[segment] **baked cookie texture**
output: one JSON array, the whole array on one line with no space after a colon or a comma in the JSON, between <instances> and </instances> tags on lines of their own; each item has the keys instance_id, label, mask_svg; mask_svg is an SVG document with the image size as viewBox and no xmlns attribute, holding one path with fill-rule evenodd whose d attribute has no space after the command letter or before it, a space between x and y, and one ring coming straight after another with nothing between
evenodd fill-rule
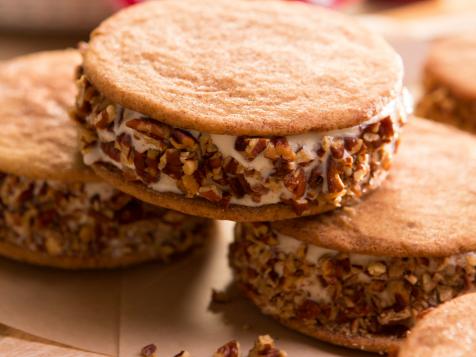
<instances>
[{"instance_id":1,"label":"baked cookie texture","mask_svg":"<svg viewBox=\"0 0 476 357\"><path fill-rule=\"evenodd\" d=\"M0 119L5 134L0 139L0 255L35 264L73 269L119 267L150 260L168 260L176 254L183 253L204 242L211 228L210 221L146 204L102 182L90 169L83 165L79 152L78 131L75 123L67 117L74 100L74 70L80 62L80 55L75 49L40 53L17 58L0 64Z\"/></svg>"},{"instance_id":2,"label":"baked cookie texture","mask_svg":"<svg viewBox=\"0 0 476 357\"><path fill-rule=\"evenodd\" d=\"M476 313L476 293L470 293L452 300L431 311L422 318L411 331L405 342L401 346L398 357L444 357L449 356L468 357L473 356L476 349L476 321L474 317Z\"/></svg>"},{"instance_id":3,"label":"baked cookie texture","mask_svg":"<svg viewBox=\"0 0 476 357\"><path fill-rule=\"evenodd\" d=\"M347 128L358 125L381 112L387 104L399 95L402 89L403 66L400 58L381 37L367 30L350 18L333 12L303 4L274 1L228 1L224 0L182 1L166 0L132 7L113 16L101 24L92 34L84 59L85 73L97 89L113 102L173 126L218 134L241 135L288 135ZM161 26L157 26L157 19L161 20Z\"/></svg>"},{"instance_id":4,"label":"baked cookie texture","mask_svg":"<svg viewBox=\"0 0 476 357\"><path fill-rule=\"evenodd\" d=\"M453 125L476 134L476 85L474 79L476 75L476 33L471 33L437 41L431 46L424 70L423 81L424 93L416 108L417 114L437 121Z\"/></svg>"},{"instance_id":5,"label":"baked cookie texture","mask_svg":"<svg viewBox=\"0 0 476 357\"><path fill-rule=\"evenodd\" d=\"M238 223L235 232L235 240L230 249L230 261L237 282L247 296L265 313L274 317L284 324L307 335L339 345L376 352L394 351L418 318L430 309L457 296L474 290L476 279L475 200L476 186L471 178L475 173L474 137L455 129L421 119L414 119L404 133L405 144L401 149L391 176L381 187L356 206L317 216L269 223Z\"/></svg>"},{"instance_id":6,"label":"baked cookie texture","mask_svg":"<svg viewBox=\"0 0 476 357\"><path fill-rule=\"evenodd\" d=\"M360 197L380 185L389 170L399 142L400 131L409 113L408 96L402 86L402 67L400 58L383 40L342 15L305 5L278 1L166 1L138 5L124 10L102 23L92 34L88 46L84 49L82 70L79 75L75 117L81 126L84 161L102 177L127 192L151 203L202 216L241 221L282 219L319 213L358 201ZM161 18L161 30L154 24Z\"/></svg>"},{"instance_id":7,"label":"baked cookie texture","mask_svg":"<svg viewBox=\"0 0 476 357\"><path fill-rule=\"evenodd\" d=\"M0 76L0 124L2 128L0 139L0 171L33 178L72 181L92 181L97 179L91 170L84 166L78 148L78 130L70 121L67 111L72 105L76 91L74 83L74 68L81 63L81 58L77 50L72 50L44 52L25 56L1 63Z\"/></svg>"}]
</instances>

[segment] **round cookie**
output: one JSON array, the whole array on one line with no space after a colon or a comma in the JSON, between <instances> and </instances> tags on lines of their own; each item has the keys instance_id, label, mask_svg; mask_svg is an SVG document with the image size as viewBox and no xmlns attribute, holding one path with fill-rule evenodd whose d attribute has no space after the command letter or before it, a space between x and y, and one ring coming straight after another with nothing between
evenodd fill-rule
<instances>
[{"instance_id":1,"label":"round cookie","mask_svg":"<svg viewBox=\"0 0 476 357\"><path fill-rule=\"evenodd\" d=\"M130 265L151 260L169 260L173 255L185 252L205 241L211 226L210 221L146 204L104 183L87 167L83 165L79 151L77 125L69 118L68 113L73 104L75 92L74 73L82 59L76 49L32 54L0 63L0 121L3 131L0 142L0 255L10 258L35 264L71 269L108 268Z\"/></svg>"},{"instance_id":2,"label":"round cookie","mask_svg":"<svg viewBox=\"0 0 476 357\"><path fill-rule=\"evenodd\" d=\"M82 71L79 76L75 118L81 124L84 161L102 177L122 190L154 204L202 216L240 221L274 220L319 213L354 202L380 184L391 165L402 127L409 111L406 92L402 87L402 60L381 38L343 15L300 3L277 1L180 1L166 0L138 5L119 12L104 22L92 33L88 46L84 49Z\"/></svg>"},{"instance_id":3,"label":"round cookie","mask_svg":"<svg viewBox=\"0 0 476 357\"><path fill-rule=\"evenodd\" d=\"M469 357L473 356L476 349L476 293L473 293L464 295L446 303L431 311L422 318L411 331L399 351L398 357L444 357L448 356L461 357Z\"/></svg>"},{"instance_id":4,"label":"round cookie","mask_svg":"<svg viewBox=\"0 0 476 357\"><path fill-rule=\"evenodd\" d=\"M417 107L417 114L437 121L453 125L476 134L476 85L475 81L476 75L476 33L466 34L440 40L434 43L430 48L424 71L423 81L424 93Z\"/></svg>"},{"instance_id":5,"label":"round cookie","mask_svg":"<svg viewBox=\"0 0 476 357\"><path fill-rule=\"evenodd\" d=\"M394 351L416 319L428 309L474 289L476 272L476 204L476 184L472 178L476 173L476 139L470 135L446 126L421 119L414 119L405 130L402 146L390 176L381 187L356 206L313 217L305 217L284 221L261 223L238 223L235 232L235 239L230 251L230 260L237 283L248 297L265 313L277 318L281 323L312 337L343 346L377 352Z\"/></svg>"}]
</instances>

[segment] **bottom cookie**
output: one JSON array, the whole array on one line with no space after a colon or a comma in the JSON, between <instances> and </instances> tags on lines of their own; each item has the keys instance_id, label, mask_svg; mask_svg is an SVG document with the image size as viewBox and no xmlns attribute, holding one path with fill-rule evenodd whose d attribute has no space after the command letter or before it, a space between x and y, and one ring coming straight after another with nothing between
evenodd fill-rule
<instances>
[{"instance_id":1,"label":"bottom cookie","mask_svg":"<svg viewBox=\"0 0 476 357\"><path fill-rule=\"evenodd\" d=\"M310 326L303 321L298 319L287 319L282 317L278 314L274 314L268 311L269 306L269 302L258 295L254 290L249 288L246 284L238 284L241 292L263 311L262 312L271 316L278 320L281 324L289 328L311 337L340 346L372 352L394 351L398 349L399 343L402 340L391 336L385 337L373 335L363 336L357 336L350 333L333 331L323 327Z\"/></svg>"}]
</instances>

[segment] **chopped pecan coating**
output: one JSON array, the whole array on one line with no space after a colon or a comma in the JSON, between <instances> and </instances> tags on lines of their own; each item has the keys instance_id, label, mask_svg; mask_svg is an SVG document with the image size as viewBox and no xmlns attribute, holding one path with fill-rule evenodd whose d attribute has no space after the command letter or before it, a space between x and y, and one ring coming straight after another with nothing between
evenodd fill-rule
<instances>
[{"instance_id":1,"label":"chopped pecan coating","mask_svg":"<svg viewBox=\"0 0 476 357\"><path fill-rule=\"evenodd\" d=\"M382 118L376 122L359 126L347 136L340 134L333 136L316 134L316 142L307 147L292 142L291 137L230 136L236 153L222 153L215 144L213 135L173 127L138 113L131 112L117 105L113 105L91 85L83 73L79 70L77 106L75 116L82 126L83 155L99 151L94 160L99 160L112 161L116 167L122 170L126 178L140 181L155 190L167 174L174 182L177 188L188 198L199 197L225 207L229 204L263 205L280 203L290 205L298 215L304 214L312 204L339 207L356 201L367 191L378 186L389 169L399 140L400 130L406 119L406 114L402 111L391 117Z\"/></svg>"},{"instance_id":2,"label":"chopped pecan coating","mask_svg":"<svg viewBox=\"0 0 476 357\"><path fill-rule=\"evenodd\" d=\"M63 183L51 181L34 180L6 174L0 176L0 236L3 241L35 251L43 252L55 256L92 258L111 257L117 258L136 253L146 253L166 261L174 254L184 252L193 246L202 243L208 221L144 203L103 183Z\"/></svg>"},{"instance_id":3,"label":"chopped pecan coating","mask_svg":"<svg viewBox=\"0 0 476 357\"><path fill-rule=\"evenodd\" d=\"M476 290L476 253L467 253L444 258L390 257L369 257L356 259L353 255L336 252L325 252L319 257L312 261L306 253L312 248L311 244L296 241L296 248L293 252L281 250L279 236L266 223L239 223L236 229L235 240L230 249L230 261L234 271L235 278L259 306L270 314L284 320L297 320L310 328L325 328L333 332L363 336L384 336L403 337L419 316L427 310L459 295Z\"/></svg>"}]
</instances>

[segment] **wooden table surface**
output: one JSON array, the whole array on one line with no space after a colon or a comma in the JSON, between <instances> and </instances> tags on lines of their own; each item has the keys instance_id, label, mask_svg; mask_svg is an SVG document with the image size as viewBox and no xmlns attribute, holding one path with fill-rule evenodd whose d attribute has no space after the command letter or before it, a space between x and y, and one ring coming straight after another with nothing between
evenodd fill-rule
<instances>
[{"instance_id":1,"label":"wooden table surface","mask_svg":"<svg viewBox=\"0 0 476 357\"><path fill-rule=\"evenodd\" d=\"M82 351L34 336L0 324L0 356L5 357L94 357L104 357L104 355ZM48 34L23 34L12 32L0 32L0 61L19 55L42 50L59 49L67 47L73 47L81 40L87 39L87 34L70 34L59 37ZM386 10L381 13L399 19L414 19L419 16L426 16L431 15L438 16L447 13L464 13L466 9L476 10L476 1L472 0L428 0L413 4L394 10Z\"/></svg>"}]
</instances>

